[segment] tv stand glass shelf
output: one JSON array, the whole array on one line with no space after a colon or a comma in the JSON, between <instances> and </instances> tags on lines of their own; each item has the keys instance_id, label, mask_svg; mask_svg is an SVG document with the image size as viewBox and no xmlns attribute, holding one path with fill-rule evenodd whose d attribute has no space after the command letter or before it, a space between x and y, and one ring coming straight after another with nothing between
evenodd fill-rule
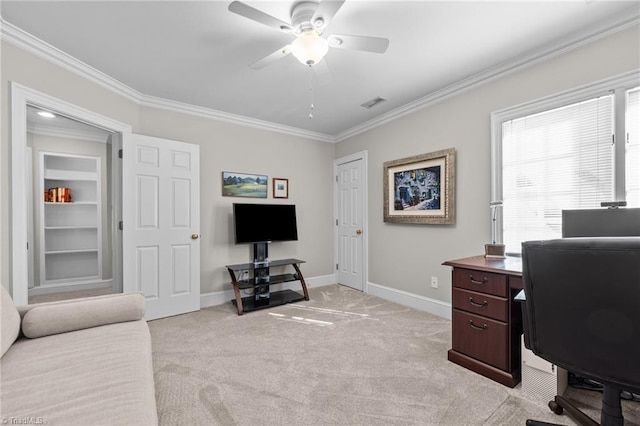
<instances>
[{"instance_id":1,"label":"tv stand glass shelf","mask_svg":"<svg viewBox=\"0 0 640 426\"><path fill-rule=\"evenodd\" d=\"M284 259L266 262L254 262L241 264L225 265L230 275L236 299L231 302L236 306L239 316L244 313L303 300L309 300L308 292L304 278L300 270L299 265L306 262L298 259ZM287 289L274 292L270 292L270 286L274 284L287 283L285 282L300 281L303 294ZM296 272L273 275L270 274L270 268L292 266ZM252 290L252 294L243 297L240 290Z\"/></svg>"}]
</instances>

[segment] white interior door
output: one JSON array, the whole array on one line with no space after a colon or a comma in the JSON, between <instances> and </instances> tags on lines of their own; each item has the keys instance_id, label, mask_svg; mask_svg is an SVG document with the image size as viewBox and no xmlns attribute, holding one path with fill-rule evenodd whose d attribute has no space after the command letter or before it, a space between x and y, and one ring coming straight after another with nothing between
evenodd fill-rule
<instances>
[{"instance_id":1,"label":"white interior door","mask_svg":"<svg viewBox=\"0 0 640 426\"><path fill-rule=\"evenodd\" d=\"M337 234L337 264L336 279L338 283L363 291L365 279L365 200L365 171L363 158L359 157L354 159L345 159L337 162L336 216Z\"/></svg>"},{"instance_id":2,"label":"white interior door","mask_svg":"<svg viewBox=\"0 0 640 426\"><path fill-rule=\"evenodd\" d=\"M146 311L145 318L149 320L199 310L200 306L199 173L199 146L185 143L133 134L123 134L123 292L141 292L146 297Z\"/></svg>"}]
</instances>

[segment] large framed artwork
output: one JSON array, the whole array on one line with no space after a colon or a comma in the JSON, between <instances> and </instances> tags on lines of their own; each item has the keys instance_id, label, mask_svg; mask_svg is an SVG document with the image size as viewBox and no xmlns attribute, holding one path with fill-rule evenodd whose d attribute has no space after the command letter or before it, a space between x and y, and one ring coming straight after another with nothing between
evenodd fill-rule
<instances>
[{"instance_id":1,"label":"large framed artwork","mask_svg":"<svg viewBox=\"0 0 640 426\"><path fill-rule=\"evenodd\" d=\"M395 223L430 224L455 224L455 148L444 150L386 162L383 166L384 210L384 221Z\"/></svg>"},{"instance_id":2,"label":"large framed artwork","mask_svg":"<svg viewBox=\"0 0 640 426\"><path fill-rule=\"evenodd\" d=\"M229 172L222 172L222 195L225 196L246 197L261 198L267 198L268 188L268 180L267 176L263 175L248 174Z\"/></svg>"}]
</instances>

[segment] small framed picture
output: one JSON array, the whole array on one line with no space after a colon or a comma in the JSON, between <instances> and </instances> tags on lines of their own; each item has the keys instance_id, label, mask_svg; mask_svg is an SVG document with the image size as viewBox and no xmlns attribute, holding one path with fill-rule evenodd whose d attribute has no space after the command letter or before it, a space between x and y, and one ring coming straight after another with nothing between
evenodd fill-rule
<instances>
[{"instance_id":1,"label":"small framed picture","mask_svg":"<svg viewBox=\"0 0 640 426\"><path fill-rule=\"evenodd\" d=\"M288 179L282 178L273 178L273 198L288 198Z\"/></svg>"}]
</instances>

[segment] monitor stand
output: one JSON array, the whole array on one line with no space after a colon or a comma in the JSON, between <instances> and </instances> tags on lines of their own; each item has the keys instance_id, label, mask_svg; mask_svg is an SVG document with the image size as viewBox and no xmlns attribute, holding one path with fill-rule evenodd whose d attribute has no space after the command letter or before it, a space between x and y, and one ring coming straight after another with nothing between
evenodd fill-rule
<instances>
[{"instance_id":1,"label":"monitor stand","mask_svg":"<svg viewBox=\"0 0 640 426\"><path fill-rule=\"evenodd\" d=\"M261 242L253 244L254 260L254 278L255 282L254 293L254 300L256 305L268 305L270 301L270 275L268 255L268 242Z\"/></svg>"},{"instance_id":2,"label":"monitor stand","mask_svg":"<svg viewBox=\"0 0 640 426\"><path fill-rule=\"evenodd\" d=\"M268 258L268 242L262 242L258 243L253 243L253 255L254 259L253 262L256 267L261 266L268 266L269 261Z\"/></svg>"}]
</instances>

